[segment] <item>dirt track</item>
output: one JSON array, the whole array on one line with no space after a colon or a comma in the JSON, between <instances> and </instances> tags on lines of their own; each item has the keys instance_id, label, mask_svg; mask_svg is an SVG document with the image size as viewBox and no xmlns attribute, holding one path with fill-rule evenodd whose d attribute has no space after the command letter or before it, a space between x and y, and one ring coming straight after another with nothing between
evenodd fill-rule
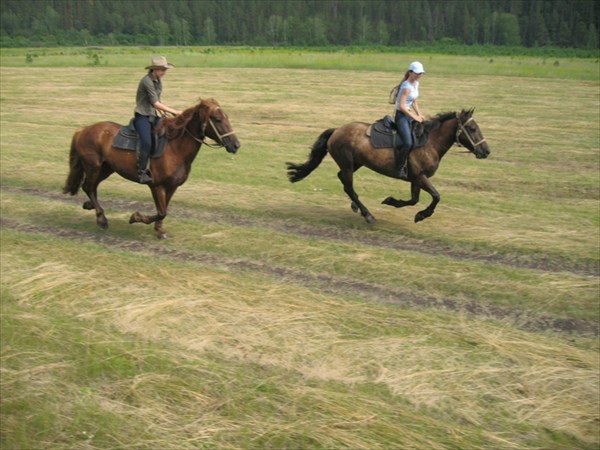
<instances>
[{"instance_id":1,"label":"dirt track","mask_svg":"<svg viewBox=\"0 0 600 450\"><path fill-rule=\"evenodd\" d=\"M291 224L271 218L241 217L231 214L221 212L217 213L205 210L194 210L177 205L168 211L170 219L181 217L196 219L203 222L268 229L278 232L300 236L344 242L352 241L372 247L390 249L401 251L409 251L438 256L442 255L457 259L486 262L518 268L539 270L546 272L569 272L582 275L600 276L600 265L591 264L587 265L580 265L567 261L558 261L550 260L542 256L521 256L517 255L487 254L471 251L465 251L437 243L426 242L404 236L393 237L388 235L384 238L365 234L355 230L315 227L317 226ZM42 190L30 189L6 188L1 189L10 192L18 192L68 203L80 205L85 200L85 196L71 197L57 193L51 193ZM143 203L111 199L103 201L103 206L124 212L132 212L136 210L151 212L155 209L150 201ZM90 219L90 225L94 224L92 215Z\"/></svg>"},{"instance_id":2,"label":"dirt track","mask_svg":"<svg viewBox=\"0 0 600 450\"><path fill-rule=\"evenodd\" d=\"M39 233L82 242L94 242L107 247L139 253L150 253L157 258L165 258L196 263L213 267L261 273L295 285L317 287L323 291L339 295L356 296L366 300L399 305L414 308L432 308L499 320L506 322L512 326L531 331L555 331L591 335L598 335L598 323L588 320L566 319L548 316L536 315L528 311L482 305L472 301L462 302L411 293L385 286L357 281L346 277L318 273L239 258L234 259L212 253L199 254L173 250L166 247L159 241L152 243L135 241L106 233L98 233L92 219L90 223L90 232L59 229L51 226L26 224L7 219L0 219L1 228L30 233ZM375 237L353 235L353 239L369 246L391 248L402 250L418 251L427 254L443 254L454 258L476 260L516 267L546 271L569 271L586 275L597 275L597 268L564 266L542 260L533 261L508 258L502 255L487 255L460 252L426 245L422 242L400 241L391 242ZM336 230L305 226L300 228L271 220L256 218L243 218L203 211L184 210L186 217L194 217L204 221L245 226L264 227L282 232L331 240L343 240ZM13 192L20 192L67 202L74 202L70 197L40 191L9 189ZM149 206L129 202L110 200L110 207L128 212ZM77 198L77 203L82 202L81 198ZM344 239L348 238L346 229Z\"/></svg>"}]
</instances>

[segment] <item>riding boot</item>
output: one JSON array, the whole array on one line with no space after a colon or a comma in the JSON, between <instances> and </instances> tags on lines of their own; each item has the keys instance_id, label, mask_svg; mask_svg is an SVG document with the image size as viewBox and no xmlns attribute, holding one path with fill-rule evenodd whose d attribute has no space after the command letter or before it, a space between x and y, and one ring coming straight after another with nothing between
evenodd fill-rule
<instances>
[{"instance_id":1,"label":"riding boot","mask_svg":"<svg viewBox=\"0 0 600 450\"><path fill-rule=\"evenodd\" d=\"M394 160L396 168L396 173L399 178L407 180L407 153L404 147L403 143L396 139L398 137L396 133L394 133Z\"/></svg>"},{"instance_id":2,"label":"riding boot","mask_svg":"<svg viewBox=\"0 0 600 450\"><path fill-rule=\"evenodd\" d=\"M144 184L148 184L153 183L152 175L148 167L148 155L144 154L141 150L138 155L137 166L138 164L138 173L139 183Z\"/></svg>"}]
</instances>

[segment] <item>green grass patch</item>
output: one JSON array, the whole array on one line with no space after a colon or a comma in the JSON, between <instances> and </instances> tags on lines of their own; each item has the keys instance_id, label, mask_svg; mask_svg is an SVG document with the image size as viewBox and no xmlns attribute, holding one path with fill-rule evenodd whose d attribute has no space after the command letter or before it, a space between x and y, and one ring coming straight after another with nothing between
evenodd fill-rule
<instances>
[{"instance_id":1,"label":"green grass patch","mask_svg":"<svg viewBox=\"0 0 600 450\"><path fill-rule=\"evenodd\" d=\"M512 49L502 48L468 52L431 47L407 47L385 51L354 48L326 48L322 49L253 47L163 47L159 49L144 47L96 47L90 48L72 47L50 48L1 48L2 66L35 67L128 67L137 68L146 66L150 56L159 51L169 55L169 60L179 68L209 67L218 68L268 68L383 71L403 74L403 69L411 60L420 59L426 65L428 73L446 76L469 75L512 76L538 78L570 78L595 81L599 80L598 55L585 51L578 53L573 51L537 52L519 52Z\"/></svg>"}]
</instances>

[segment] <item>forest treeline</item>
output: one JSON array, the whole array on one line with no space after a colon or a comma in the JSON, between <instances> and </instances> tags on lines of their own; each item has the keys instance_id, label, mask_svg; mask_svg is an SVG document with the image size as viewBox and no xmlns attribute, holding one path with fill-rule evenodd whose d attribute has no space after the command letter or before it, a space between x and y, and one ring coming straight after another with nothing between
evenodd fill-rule
<instances>
[{"instance_id":1,"label":"forest treeline","mask_svg":"<svg viewBox=\"0 0 600 450\"><path fill-rule=\"evenodd\" d=\"M85 45L230 45L335 46L364 45L397 46L412 42L455 42L460 44L598 49L598 6L595 0L1 0L0 43L3 47Z\"/></svg>"}]
</instances>

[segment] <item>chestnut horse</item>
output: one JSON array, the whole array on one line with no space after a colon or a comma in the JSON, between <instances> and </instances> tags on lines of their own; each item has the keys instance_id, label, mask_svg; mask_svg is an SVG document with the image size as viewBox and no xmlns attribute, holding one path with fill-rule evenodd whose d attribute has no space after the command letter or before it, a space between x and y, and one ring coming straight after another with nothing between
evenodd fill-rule
<instances>
[{"instance_id":1,"label":"chestnut horse","mask_svg":"<svg viewBox=\"0 0 600 450\"><path fill-rule=\"evenodd\" d=\"M455 144L465 147L479 159L488 157L490 151L488 145L473 117L473 110L463 110L459 113L453 112L441 114L423 124L429 132L429 140L424 146L413 149L408 156L406 181L411 183L412 199L407 201L388 197L381 203L398 208L417 204L421 190L425 190L433 199L429 206L415 215L415 222L421 221L433 214L436 206L440 200L440 195L429 180L435 173L444 155ZM374 148L366 134L369 124L360 122L353 122L337 128L332 128L323 132L313 145L308 160L303 164L287 163L288 175L291 182L300 181L317 168L328 152L339 166L338 177L344 186L344 190L352 201L351 207L354 212L359 211L368 223L374 223L375 219L369 211L360 201L353 187L353 173L363 166L381 174L394 178L399 178L394 159L394 152L392 148Z\"/></svg>"},{"instance_id":2,"label":"chestnut horse","mask_svg":"<svg viewBox=\"0 0 600 450\"><path fill-rule=\"evenodd\" d=\"M204 99L174 118L163 118L158 127L158 132L164 132L169 140L160 158L151 159L150 166L154 182L149 185L157 211L157 215L147 216L136 211L130 218L129 223L142 222L146 224L154 223L155 232L159 238L166 238L167 234L162 226L166 216L169 203L177 188L187 180L193 162L207 136L230 153L236 153L240 146L240 142L233 131L228 118L215 99ZM81 187L90 199L82 204L85 210L95 210L98 225L103 228L108 228L108 222L97 196L97 186L115 172L128 180L137 182L138 178L136 152L113 148L112 142L122 125L107 121L93 124L78 131L73 135L70 152L70 170L63 192L67 194L75 195Z\"/></svg>"}]
</instances>

